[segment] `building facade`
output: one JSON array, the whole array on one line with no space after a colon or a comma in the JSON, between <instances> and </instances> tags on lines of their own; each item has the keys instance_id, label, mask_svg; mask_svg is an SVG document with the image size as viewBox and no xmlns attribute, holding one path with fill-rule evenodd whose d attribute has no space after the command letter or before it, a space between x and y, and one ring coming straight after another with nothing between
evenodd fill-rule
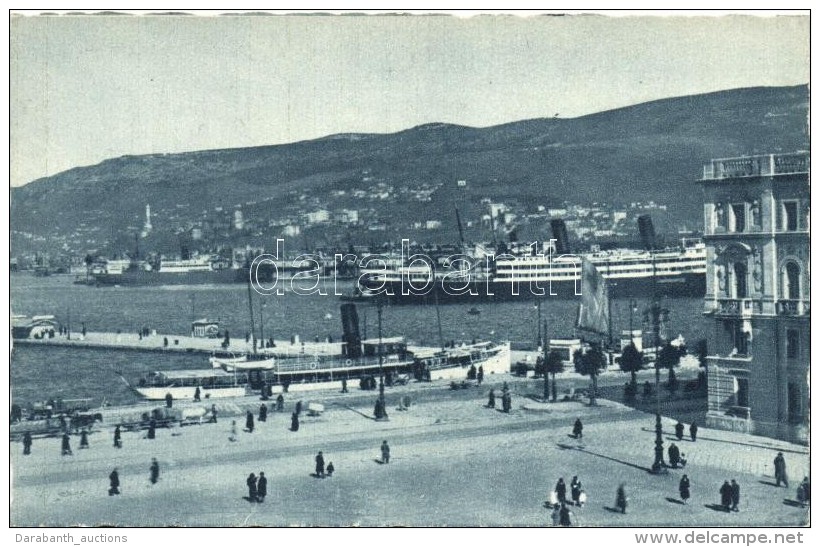
<instances>
[{"instance_id":1,"label":"building facade","mask_svg":"<svg viewBox=\"0 0 820 547\"><path fill-rule=\"evenodd\" d=\"M715 321L707 337L708 406L707 425L800 442L808 441L810 337L810 259L809 226L810 197L809 184L810 156L808 152L712 160L704 166L703 178L699 182L704 192L704 238L707 248L707 279L704 313Z\"/></svg>"}]
</instances>

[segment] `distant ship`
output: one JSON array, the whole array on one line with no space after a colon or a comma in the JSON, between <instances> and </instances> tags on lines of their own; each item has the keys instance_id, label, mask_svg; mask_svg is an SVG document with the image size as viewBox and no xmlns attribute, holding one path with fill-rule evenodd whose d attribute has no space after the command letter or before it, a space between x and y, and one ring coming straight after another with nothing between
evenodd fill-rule
<instances>
[{"instance_id":1,"label":"distant ship","mask_svg":"<svg viewBox=\"0 0 820 547\"><path fill-rule=\"evenodd\" d=\"M247 283L251 270L246 266L236 266L226 259L209 255L205 255L189 259L163 260L153 264L146 261L122 260L110 260L99 266L92 273L95 284L104 286L179 285ZM277 265L276 271L271 264L263 262L255 272L258 282L268 283L272 281L277 272L280 277L289 277L293 275L292 268Z\"/></svg>"},{"instance_id":2,"label":"distant ship","mask_svg":"<svg viewBox=\"0 0 820 547\"><path fill-rule=\"evenodd\" d=\"M650 295L654 284L659 295L701 297L705 295L706 247L700 240L682 240L680 247L651 251L628 249L607 250L573 255L506 253L493 257L474 257L459 269L446 268L442 270L431 264L406 265L388 262L384 268L363 269L357 281L352 299L374 297L380 294L391 303L442 302L469 302L536 298L533 288L544 290L544 297L576 298L581 286L581 258L588 259L608 283L611 295L615 297L638 297Z\"/></svg>"}]
</instances>

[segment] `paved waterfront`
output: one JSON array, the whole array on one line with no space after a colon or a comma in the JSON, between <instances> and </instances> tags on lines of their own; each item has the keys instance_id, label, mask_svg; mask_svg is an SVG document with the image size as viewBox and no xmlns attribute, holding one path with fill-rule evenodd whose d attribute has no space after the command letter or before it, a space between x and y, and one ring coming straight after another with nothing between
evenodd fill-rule
<instances>
[{"instance_id":1,"label":"paved waterfront","mask_svg":"<svg viewBox=\"0 0 820 547\"><path fill-rule=\"evenodd\" d=\"M590 499L586 507L574 509L575 521L582 526L612 525L741 526L805 524L808 511L792 505L796 484L808 471L808 452L805 447L753 436L701 428L698 442L678 442L689 461L686 471L692 482L692 498L687 506L676 503L680 469L658 477L646 472L652 460L654 416L605 400L596 408L573 402L541 406L526 399L524 384L511 381L514 411L509 414L484 408L488 387L450 393L444 383L427 387L407 412L396 410L398 393L388 392L389 422L373 422L371 396L352 393L349 399L328 394L327 412L318 418L304 417L297 433L287 431L295 398L288 398L285 413L273 413L251 433L240 431L238 443L228 442L230 421L158 431L156 440L142 439L143 433L123 433L124 449L113 449L110 428L90 435L91 449L78 450L78 437L73 439L74 456L59 456L59 439L35 439L32 456L22 457L20 443L12 444L12 524L65 526L74 524L247 526L256 525L548 525L549 515L543 504L558 477L580 476ZM715 511L720 483L735 477L743 488L740 513ZM247 474L263 470L268 478L268 497L263 505L245 501ZM792 484L789 489L773 487L772 460L779 449L785 453ZM312 479L313 458L319 449L337 469L332 479ZM615 488L623 480L630 500L626 516L613 512ZM120 471L122 496L108 497L108 474L115 465ZM390 465L377 464L381 440L388 439L392 449ZM150 485L148 469L152 456L161 462L160 483ZM577 416L586 423L582 443L568 436ZM664 420L667 448L674 420Z\"/></svg>"}]
</instances>

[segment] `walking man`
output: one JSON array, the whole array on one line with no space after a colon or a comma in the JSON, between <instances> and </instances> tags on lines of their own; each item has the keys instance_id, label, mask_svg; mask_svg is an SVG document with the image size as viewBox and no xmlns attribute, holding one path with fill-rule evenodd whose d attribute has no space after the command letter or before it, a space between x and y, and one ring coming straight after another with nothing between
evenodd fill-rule
<instances>
[{"instance_id":1,"label":"walking man","mask_svg":"<svg viewBox=\"0 0 820 547\"><path fill-rule=\"evenodd\" d=\"M120 425L116 425L114 432L114 442L113 446L116 448L122 448L121 435L121 429Z\"/></svg>"},{"instance_id":2,"label":"walking man","mask_svg":"<svg viewBox=\"0 0 820 547\"><path fill-rule=\"evenodd\" d=\"M315 473L318 478L324 478L325 474L325 464L322 451L319 451L315 459Z\"/></svg>"},{"instance_id":3,"label":"walking man","mask_svg":"<svg viewBox=\"0 0 820 547\"><path fill-rule=\"evenodd\" d=\"M788 489L788 480L786 470L786 463L784 458L782 452L778 452L778 453L774 460L775 477L776 481L776 486L779 487L782 481Z\"/></svg>"},{"instance_id":4,"label":"walking man","mask_svg":"<svg viewBox=\"0 0 820 547\"><path fill-rule=\"evenodd\" d=\"M574 424L573 429L573 436L577 439L581 439L583 436L583 425L580 419L581 418L577 418Z\"/></svg>"},{"instance_id":5,"label":"walking man","mask_svg":"<svg viewBox=\"0 0 820 547\"><path fill-rule=\"evenodd\" d=\"M479 385L483 382L484 374L483 366L479 366L477 374L477 385L481 386Z\"/></svg>"},{"instance_id":6,"label":"walking man","mask_svg":"<svg viewBox=\"0 0 820 547\"><path fill-rule=\"evenodd\" d=\"M150 480L151 484L156 484L158 480L159 476L159 466L156 458L152 458L152 462L150 466Z\"/></svg>"},{"instance_id":7,"label":"walking man","mask_svg":"<svg viewBox=\"0 0 820 547\"><path fill-rule=\"evenodd\" d=\"M570 488L573 505L580 505L580 498L582 487L581 483L577 476L574 476L571 482Z\"/></svg>"},{"instance_id":8,"label":"walking man","mask_svg":"<svg viewBox=\"0 0 820 547\"><path fill-rule=\"evenodd\" d=\"M217 409L215 404L212 404L211 411L211 423L217 423Z\"/></svg>"},{"instance_id":9,"label":"walking man","mask_svg":"<svg viewBox=\"0 0 820 547\"><path fill-rule=\"evenodd\" d=\"M382 462L384 464L388 464L390 459L390 448L386 440L384 440L381 446L381 450Z\"/></svg>"},{"instance_id":10,"label":"walking man","mask_svg":"<svg viewBox=\"0 0 820 547\"><path fill-rule=\"evenodd\" d=\"M201 391L199 386L197 386L195 390L194 397L194 401L196 402L200 402L201 400Z\"/></svg>"},{"instance_id":11,"label":"walking man","mask_svg":"<svg viewBox=\"0 0 820 547\"><path fill-rule=\"evenodd\" d=\"M257 483L257 501L260 503L264 502L264 498L266 497L267 493L267 480L264 474L264 472L260 472L259 477Z\"/></svg>"},{"instance_id":12,"label":"walking man","mask_svg":"<svg viewBox=\"0 0 820 547\"><path fill-rule=\"evenodd\" d=\"M687 475L685 473L681 479L679 483L679 489L680 497L685 505L690 497L690 481Z\"/></svg>"},{"instance_id":13,"label":"walking man","mask_svg":"<svg viewBox=\"0 0 820 547\"><path fill-rule=\"evenodd\" d=\"M268 408L267 410L267 405L263 403L263 404L260 405L259 412L259 422L266 422L267 414Z\"/></svg>"},{"instance_id":14,"label":"walking man","mask_svg":"<svg viewBox=\"0 0 820 547\"><path fill-rule=\"evenodd\" d=\"M31 451L32 442L32 438L30 432L26 431L24 435L23 440L23 455L30 455Z\"/></svg>"},{"instance_id":15,"label":"walking man","mask_svg":"<svg viewBox=\"0 0 820 547\"><path fill-rule=\"evenodd\" d=\"M675 434L679 442L682 441L684 433L684 425L679 420L675 426Z\"/></svg>"},{"instance_id":16,"label":"walking man","mask_svg":"<svg viewBox=\"0 0 820 547\"><path fill-rule=\"evenodd\" d=\"M231 428L230 430L229 441L234 442L238 441L237 440L237 430L236 421L232 420Z\"/></svg>"},{"instance_id":17,"label":"walking man","mask_svg":"<svg viewBox=\"0 0 820 547\"><path fill-rule=\"evenodd\" d=\"M731 507L732 501L732 487L728 481L724 481L724 482L720 489L721 505L725 511L729 512Z\"/></svg>"},{"instance_id":18,"label":"walking man","mask_svg":"<svg viewBox=\"0 0 820 547\"><path fill-rule=\"evenodd\" d=\"M153 419L151 420L150 421L149 426L147 434L147 438L152 440L155 439L156 423L157 422Z\"/></svg>"},{"instance_id":19,"label":"walking man","mask_svg":"<svg viewBox=\"0 0 820 547\"><path fill-rule=\"evenodd\" d=\"M276 403L277 412L283 412L284 400L283 396L281 393L277 396Z\"/></svg>"},{"instance_id":20,"label":"walking man","mask_svg":"<svg viewBox=\"0 0 820 547\"><path fill-rule=\"evenodd\" d=\"M68 433L64 433L62 437L61 450L61 456L69 455L73 455L70 445L70 439Z\"/></svg>"},{"instance_id":21,"label":"walking man","mask_svg":"<svg viewBox=\"0 0 820 547\"><path fill-rule=\"evenodd\" d=\"M291 424L291 431L295 432L299 430L299 421L298 414L295 412L292 413Z\"/></svg>"},{"instance_id":22,"label":"walking man","mask_svg":"<svg viewBox=\"0 0 820 547\"><path fill-rule=\"evenodd\" d=\"M671 443L668 449L668 454L670 463L673 468L677 468L680 461L680 457L681 457L679 448L674 444L676 443Z\"/></svg>"},{"instance_id":23,"label":"walking man","mask_svg":"<svg viewBox=\"0 0 820 547\"><path fill-rule=\"evenodd\" d=\"M246 413L246 430L251 433L253 432L254 428L254 418L252 413L249 409Z\"/></svg>"},{"instance_id":24,"label":"walking man","mask_svg":"<svg viewBox=\"0 0 820 547\"><path fill-rule=\"evenodd\" d=\"M732 478L731 483L731 501L732 503L731 507L732 511L739 512L740 491L740 487L736 480Z\"/></svg>"},{"instance_id":25,"label":"walking man","mask_svg":"<svg viewBox=\"0 0 820 547\"><path fill-rule=\"evenodd\" d=\"M119 490L120 482L118 472L116 467L109 476L110 483L110 487L108 492L110 496L117 495L121 494Z\"/></svg>"},{"instance_id":26,"label":"walking man","mask_svg":"<svg viewBox=\"0 0 820 547\"><path fill-rule=\"evenodd\" d=\"M251 473L246 480L246 484L248 488L248 498L250 502L257 502L257 479L254 473Z\"/></svg>"},{"instance_id":27,"label":"walking man","mask_svg":"<svg viewBox=\"0 0 820 547\"><path fill-rule=\"evenodd\" d=\"M692 422L689 429L692 442L696 442L696 439L698 430L698 426L696 422Z\"/></svg>"},{"instance_id":28,"label":"walking man","mask_svg":"<svg viewBox=\"0 0 820 547\"><path fill-rule=\"evenodd\" d=\"M493 409L495 408L495 396L494 389L491 389L489 393L488 404L487 402L487 407Z\"/></svg>"},{"instance_id":29,"label":"walking man","mask_svg":"<svg viewBox=\"0 0 820 547\"><path fill-rule=\"evenodd\" d=\"M566 501L566 485L563 478L561 477L556 484L555 491L557 495L558 504L559 503L563 505Z\"/></svg>"},{"instance_id":30,"label":"walking man","mask_svg":"<svg viewBox=\"0 0 820 547\"><path fill-rule=\"evenodd\" d=\"M616 508L620 510L622 514L625 514L627 506L627 497L625 491L624 483L621 483L618 488L616 494Z\"/></svg>"},{"instance_id":31,"label":"walking man","mask_svg":"<svg viewBox=\"0 0 820 547\"><path fill-rule=\"evenodd\" d=\"M86 428L81 431L80 449L85 449L89 448L88 434Z\"/></svg>"}]
</instances>

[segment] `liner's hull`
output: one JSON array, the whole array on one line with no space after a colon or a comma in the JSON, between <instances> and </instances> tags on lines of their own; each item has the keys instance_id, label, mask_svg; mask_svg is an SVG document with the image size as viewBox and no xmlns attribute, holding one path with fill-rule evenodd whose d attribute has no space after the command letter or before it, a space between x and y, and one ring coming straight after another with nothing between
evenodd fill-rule
<instances>
[{"instance_id":1,"label":"liner's hull","mask_svg":"<svg viewBox=\"0 0 820 547\"><path fill-rule=\"evenodd\" d=\"M438 281L424 294L414 293L397 281L384 283L384 298L393 303L409 304L420 303L433 303L437 300L441 303L467 303L534 299L538 298L528 281L522 281L516 284L502 281L488 281L481 280L459 285L447 286ZM703 297L705 293L705 274L688 273L671 276L658 276L656 284L651 277L609 279L607 282L612 298L631 297L649 297L655 289L659 296L682 297ZM566 299L581 298L576 293L576 284L570 281L547 282L542 281L537 284L546 294L540 298L557 298ZM364 286L365 292L375 290L382 286L380 282L374 282L373 286ZM374 298L370 295L362 294L361 299ZM577 290L580 291L580 281Z\"/></svg>"}]
</instances>

